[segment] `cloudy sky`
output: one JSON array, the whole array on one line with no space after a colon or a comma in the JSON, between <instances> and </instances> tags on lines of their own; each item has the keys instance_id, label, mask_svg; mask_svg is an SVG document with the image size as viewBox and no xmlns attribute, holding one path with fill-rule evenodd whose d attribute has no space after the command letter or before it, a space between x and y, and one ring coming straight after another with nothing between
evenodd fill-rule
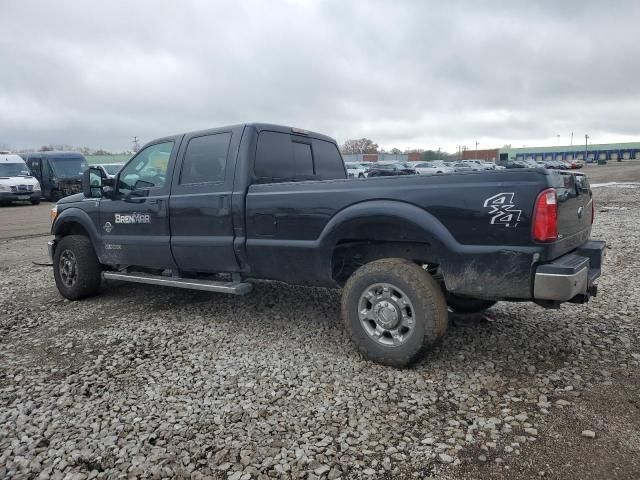
<instances>
[{"instance_id":1,"label":"cloudy sky","mask_svg":"<svg viewBox=\"0 0 640 480\"><path fill-rule=\"evenodd\" d=\"M247 121L282 123L323 132L341 141L366 136L386 148L421 147L453 151L461 144L478 148L548 144L569 143L571 130L580 144L588 132L594 142L640 140L640 2L542 1L535 2L349 1L127 1L111 0L107 2L0 0L0 143L20 148L56 143L127 150L135 134L144 142L168 134Z\"/></svg>"}]
</instances>

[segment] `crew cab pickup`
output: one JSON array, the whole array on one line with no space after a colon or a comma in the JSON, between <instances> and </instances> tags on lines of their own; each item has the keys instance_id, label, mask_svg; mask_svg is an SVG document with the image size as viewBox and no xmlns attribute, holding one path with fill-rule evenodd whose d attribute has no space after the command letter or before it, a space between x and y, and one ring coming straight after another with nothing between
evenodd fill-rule
<instances>
[{"instance_id":1,"label":"crew cab pickup","mask_svg":"<svg viewBox=\"0 0 640 480\"><path fill-rule=\"evenodd\" d=\"M336 141L326 136L300 129L264 124L245 124L160 138L144 146L112 179L104 178L98 169L89 168L83 176L83 192L60 200L53 209L50 248L56 285L64 298L78 299L98 293L102 279L117 280L245 295L252 287L251 279L273 279L299 285L342 288L342 318L359 351L372 360L395 366L406 366L444 335L448 322L448 308L458 312L479 312L499 301L531 301L547 307L557 307L564 301L583 303L596 293L595 280L600 274L605 242L590 240L593 211L592 193L586 176L574 173L531 169L468 172L439 176L412 175L349 180Z\"/></svg>"}]
</instances>

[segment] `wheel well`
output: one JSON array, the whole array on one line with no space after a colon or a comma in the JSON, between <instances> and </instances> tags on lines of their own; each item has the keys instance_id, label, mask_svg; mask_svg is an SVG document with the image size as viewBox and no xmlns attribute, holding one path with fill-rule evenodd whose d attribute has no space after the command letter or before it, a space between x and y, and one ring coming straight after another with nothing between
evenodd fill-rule
<instances>
[{"instance_id":1,"label":"wheel well","mask_svg":"<svg viewBox=\"0 0 640 480\"><path fill-rule=\"evenodd\" d=\"M56 233L56 237L62 237L70 235L82 235L91 238L88 232L80 223L71 221L73 222L67 222L62 225Z\"/></svg>"},{"instance_id":2,"label":"wheel well","mask_svg":"<svg viewBox=\"0 0 640 480\"><path fill-rule=\"evenodd\" d=\"M358 240L351 239L341 241L336 244L332 257L332 278L340 285L344 285L353 272L363 265L382 258L402 258L423 265L429 265L429 270L435 272L438 264L437 260L434 256L429 243L419 242L384 241Z\"/></svg>"}]
</instances>

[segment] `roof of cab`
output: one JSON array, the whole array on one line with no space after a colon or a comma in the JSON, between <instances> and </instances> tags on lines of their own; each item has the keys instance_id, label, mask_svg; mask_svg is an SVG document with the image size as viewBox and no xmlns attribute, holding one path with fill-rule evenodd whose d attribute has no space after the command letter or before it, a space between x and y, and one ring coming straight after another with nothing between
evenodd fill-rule
<instances>
[{"instance_id":1,"label":"roof of cab","mask_svg":"<svg viewBox=\"0 0 640 480\"><path fill-rule=\"evenodd\" d=\"M336 140L326 135L300 128L259 122L250 122L248 123L216 127L210 129L185 132L180 135L190 135L207 132L213 130L233 130L239 128L255 128L258 132L265 131L270 131L306 136L331 142L336 144ZM167 139L179 136L175 135L161 138L167 138ZM153 143L162 139L155 139Z\"/></svg>"},{"instance_id":2,"label":"roof of cab","mask_svg":"<svg viewBox=\"0 0 640 480\"><path fill-rule=\"evenodd\" d=\"M80 157L84 158L84 155L82 153L74 151L42 151L40 152L30 152L21 154L22 158L27 158L32 156L41 157L63 157L67 158L72 157Z\"/></svg>"}]
</instances>

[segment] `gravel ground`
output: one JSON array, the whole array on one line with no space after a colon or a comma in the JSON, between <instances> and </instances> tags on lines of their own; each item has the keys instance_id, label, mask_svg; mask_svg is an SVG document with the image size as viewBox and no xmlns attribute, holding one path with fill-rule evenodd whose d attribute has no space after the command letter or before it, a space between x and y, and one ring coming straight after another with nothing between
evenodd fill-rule
<instances>
[{"instance_id":1,"label":"gravel ground","mask_svg":"<svg viewBox=\"0 0 640 480\"><path fill-rule=\"evenodd\" d=\"M50 269L31 264L45 255L43 237L0 240L0 478L210 478L229 479L272 478L574 478L640 478L640 291L637 284L640 265L640 188L596 188L598 211L593 236L609 243L599 296L586 306L567 305L558 310L546 310L531 304L498 303L485 317L455 317L445 339L415 367L400 371L361 360L340 324L338 291L294 287L270 282L258 282L250 295L242 298L130 284L109 284L100 297L78 302L63 301L55 289Z\"/></svg>"}]
</instances>

